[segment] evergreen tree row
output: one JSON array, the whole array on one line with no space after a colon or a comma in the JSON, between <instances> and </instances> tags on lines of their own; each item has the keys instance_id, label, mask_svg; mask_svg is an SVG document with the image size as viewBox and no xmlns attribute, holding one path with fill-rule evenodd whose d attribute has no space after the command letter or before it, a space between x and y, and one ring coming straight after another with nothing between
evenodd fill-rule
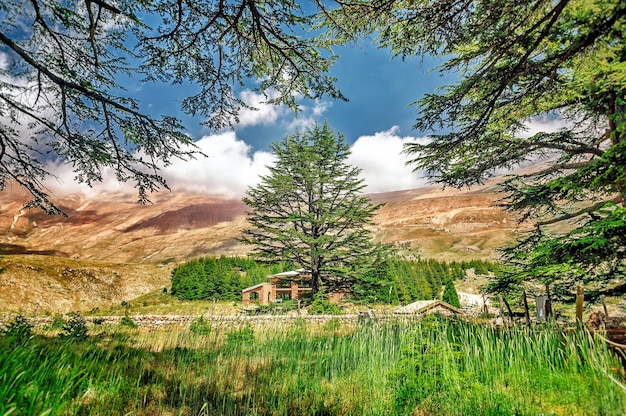
<instances>
[{"instance_id":1,"label":"evergreen tree row","mask_svg":"<svg viewBox=\"0 0 626 416\"><path fill-rule=\"evenodd\" d=\"M176 267L172 272L172 281L171 294L181 300L207 300L211 299L226 300L241 300L241 289L266 281L268 275L290 270L292 266L286 263L268 264L262 264L248 258L240 257L223 257L211 257L196 259Z\"/></svg>"},{"instance_id":2,"label":"evergreen tree row","mask_svg":"<svg viewBox=\"0 0 626 416\"><path fill-rule=\"evenodd\" d=\"M473 269L478 274L486 274L499 271L499 264L489 261L477 260L458 262L443 262L431 259L409 260L395 258L381 261L377 266L366 274L356 279L353 283L353 295L356 299L371 302L380 302L396 304L407 304L417 300L441 299L444 294L443 287L465 276L466 270ZM454 295L448 294L446 300L451 300L454 305Z\"/></svg>"},{"instance_id":3,"label":"evergreen tree row","mask_svg":"<svg viewBox=\"0 0 626 416\"><path fill-rule=\"evenodd\" d=\"M473 268L478 275L498 271L498 263L476 260L465 262L443 262L435 260L409 260L393 258L381 261L367 272L357 277L351 282L352 296L355 300L396 304L406 304L417 300L440 299L444 296L444 286L450 286L451 282L463 278L467 269ZM240 300L242 289L267 281L267 275L293 270L294 266L288 263L267 264L243 257L222 257L197 258L173 269L171 294L181 300ZM447 301L452 300L449 288L446 297Z\"/></svg>"}]
</instances>

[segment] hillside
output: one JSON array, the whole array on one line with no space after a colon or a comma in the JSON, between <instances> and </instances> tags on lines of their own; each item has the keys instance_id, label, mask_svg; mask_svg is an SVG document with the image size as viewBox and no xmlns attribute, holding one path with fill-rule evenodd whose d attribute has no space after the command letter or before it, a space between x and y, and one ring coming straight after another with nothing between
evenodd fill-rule
<instances>
[{"instance_id":1,"label":"hillside","mask_svg":"<svg viewBox=\"0 0 626 416\"><path fill-rule=\"evenodd\" d=\"M172 264L196 257L211 255L244 255L249 249L235 240L245 225L245 206L242 202L203 194L162 192L153 196L153 204L137 206L133 196L122 194L103 194L97 199L88 199L81 195L64 196L55 201L69 217L47 216L38 210L21 210L27 196L14 186L0 193L0 296L0 310L44 310L53 311L88 310L99 305L108 306L167 285ZM510 240L517 228L514 221L503 211L493 206L498 197L491 184L470 191L440 190L435 187L371 195L373 202L384 204L376 216L375 237L377 241L393 243L404 253L443 260L452 260L497 258L495 249Z\"/></svg>"},{"instance_id":2,"label":"hillside","mask_svg":"<svg viewBox=\"0 0 626 416\"><path fill-rule=\"evenodd\" d=\"M19 311L26 313L63 313L73 311L89 311L95 308L118 305L124 300L130 300L157 288L168 286L170 278L172 266L160 264L127 264L90 260L88 261L41 255L5 255L0 257L0 312Z\"/></svg>"}]
</instances>

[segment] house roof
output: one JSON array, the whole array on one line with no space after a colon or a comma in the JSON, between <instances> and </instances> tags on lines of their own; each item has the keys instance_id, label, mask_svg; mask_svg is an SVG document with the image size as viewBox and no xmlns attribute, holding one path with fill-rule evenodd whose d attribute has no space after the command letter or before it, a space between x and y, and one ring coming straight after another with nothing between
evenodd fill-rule
<instances>
[{"instance_id":1,"label":"house roof","mask_svg":"<svg viewBox=\"0 0 626 416\"><path fill-rule=\"evenodd\" d=\"M439 300L420 300L422 301L417 301L405 306L396 308L395 313L414 314L419 314L424 313L430 310L439 306L448 309L453 312L457 314L464 314L464 311L449 304L443 301Z\"/></svg>"},{"instance_id":2,"label":"house roof","mask_svg":"<svg viewBox=\"0 0 626 416\"><path fill-rule=\"evenodd\" d=\"M267 284L265 281L264 283L260 283L256 285L249 287L246 288L242 290L242 293L256 289L261 287L266 284Z\"/></svg>"},{"instance_id":3,"label":"house roof","mask_svg":"<svg viewBox=\"0 0 626 416\"><path fill-rule=\"evenodd\" d=\"M304 269L297 269L299 270L289 271L275 274L268 276L271 278L294 277L298 276L303 273L308 273L310 272Z\"/></svg>"}]
</instances>

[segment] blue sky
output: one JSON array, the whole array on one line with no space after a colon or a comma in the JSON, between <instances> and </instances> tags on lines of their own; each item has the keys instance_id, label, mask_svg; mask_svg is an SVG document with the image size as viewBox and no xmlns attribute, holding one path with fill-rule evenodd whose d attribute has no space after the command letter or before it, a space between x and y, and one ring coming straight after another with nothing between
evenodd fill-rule
<instances>
[{"instance_id":1,"label":"blue sky","mask_svg":"<svg viewBox=\"0 0 626 416\"><path fill-rule=\"evenodd\" d=\"M260 176L267 173L267 166L273 163L273 156L268 153L269 144L303 128L327 121L331 127L343 134L353 152L347 162L361 168L367 193L374 193L418 188L429 183L423 172L413 172L411 167L405 165L407 158L402 152L405 144L412 142L428 142L428 132L419 132L412 129L417 116L417 107L410 104L441 86L455 82L454 74L441 74L434 69L441 61L430 58L410 60L392 59L389 51L377 48L365 38L359 44L342 47L335 51L340 57L330 73L338 79L337 86L350 101L345 102L324 97L318 100L300 100L301 113L297 119L287 107L271 105L263 102L264 97L250 90L239 91L239 97L259 111L241 110L239 123L232 128L221 131L211 131L202 125L203 118L185 115L180 108L181 102L187 96L195 93L192 85L168 85L142 84L140 77L131 77L123 82L129 96L139 101L140 110L156 116L171 115L181 119L189 134L202 152L208 156L189 161L176 161L160 171L173 191L185 190L241 198L247 188L258 183ZM103 183L91 189L75 182L72 166L61 160L49 160L47 169L57 176L49 181L46 186L58 193L82 192L97 195L103 192L114 191L135 192L130 185L117 183L114 171L103 171ZM558 129L559 119L530 120L530 132L539 129L546 131ZM0 51L0 68L9 65L8 56ZM6 82L23 82L19 79L10 79Z\"/></svg>"},{"instance_id":2,"label":"blue sky","mask_svg":"<svg viewBox=\"0 0 626 416\"><path fill-rule=\"evenodd\" d=\"M387 130L396 125L403 134L410 134L416 117L416 107L408 105L451 78L442 78L439 73L429 70L437 64L432 58L427 61L392 59L388 51L379 49L366 40L357 46L342 47L336 50L340 57L331 74L338 79L337 85L350 101L335 100L325 97L317 102L301 101L304 110L298 119L293 119L293 114L285 109L276 109L279 113L276 119L269 117L262 119L264 109L256 113L256 121L251 120L234 127L237 135L255 150L267 150L270 143L278 140L314 119L319 122L327 121L336 130L344 134L348 142L352 143L361 136ZM166 114L175 115L184 120L185 127L192 136L197 138L213 133L201 125L203 119L199 117L192 118L179 110L181 101L187 93L193 93L193 86L142 85L136 80L132 87L143 108L157 115Z\"/></svg>"},{"instance_id":3,"label":"blue sky","mask_svg":"<svg viewBox=\"0 0 626 416\"><path fill-rule=\"evenodd\" d=\"M341 56L331 72L338 80L338 86L350 101L344 102L324 97L317 101L301 101L301 112L298 118L286 107L265 104L261 95L249 90L240 91L240 98L251 105L257 107L258 111L243 110L240 114L240 123L232 128L221 131L210 131L201 125L203 119L189 117L180 111L182 98L193 93L192 86L142 84L139 79L129 79L126 87L129 95L139 100L141 109L156 116L165 114L179 117L201 151L209 157L188 161L177 161L160 172L174 192L184 190L241 199L248 187L256 185L274 159L268 151L269 144L299 129L327 121L332 128L342 133L351 146L352 154L346 162L361 168L368 194L416 188L426 185L428 181L423 172L413 172L411 167L405 165L407 157L402 152L403 146L410 142L425 142L429 140L425 132L414 131L412 127L417 116L417 108L409 104L442 85L454 82L454 76L431 70L439 63L433 59L411 60L392 59L388 51L378 49L364 40L359 46L345 47L335 51ZM131 185L118 183L113 171L103 171L103 183L92 188L76 183L71 165L58 160L48 162L48 169L57 176L46 184L56 195L78 192L97 196L105 192L136 192ZM549 126L554 120L534 121L538 128L556 129L559 125ZM6 65L6 57L0 54L0 65Z\"/></svg>"},{"instance_id":4,"label":"blue sky","mask_svg":"<svg viewBox=\"0 0 626 416\"><path fill-rule=\"evenodd\" d=\"M241 91L240 97L247 103L257 107L259 111L244 110L240 114L240 123L233 128L220 131L210 131L201 125L202 119L188 117L180 111L180 103L186 93L191 93L190 86L141 85L139 80L129 82L128 91L141 102L142 109L155 115L168 114L180 117L200 150L209 157L188 161L176 161L161 171L172 191L190 191L241 199L248 187L256 185L274 159L268 151L268 144L311 124L327 121L331 127L343 134L350 145L352 153L347 162L360 168L366 185L365 192L376 193L418 188L429 184L424 172L413 172L411 167L405 165L407 158L401 151L407 142L428 142L427 133L412 130L418 110L409 104L440 86L455 81L451 75L442 76L431 69L439 63L431 59L426 61L391 59L387 51L366 44L359 47L347 47L338 51L341 56L332 71L343 93L349 98L348 102L336 101L326 98L316 101L303 101L301 114L297 119L288 108L264 104L262 96L249 90ZM135 192L130 185L117 183L113 171L105 171L103 183L91 189L75 183L71 166L58 161L48 166L59 178L49 183L50 188L66 193L78 192L98 196L105 192ZM555 130L560 127L557 119L532 120L529 134L538 129Z\"/></svg>"},{"instance_id":5,"label":"blue sky","mask_svg":"<svg viewBox=\"0 0 626 416\"><path fill-rule=\"evenodd\" d=\"M169 114L179 116L202 150L209 156L208 160L179 164L165 172L171 186L238 197L242 195L246 187L257 183L259 175L265 173L264 167L272 161L266 153L271 143L302 128L327 121L332 128L344 135L346 141L353 146L353 154L349 162L362 168L369 192L381 192L413 188L424 185L425 179L403 164L407 158L401 154L402 147L407 141L423 140L424 135L412 130L417 114L416 107L409 104L451 79L431 70L438 63L433 60L410 60L392 59L388 51L379 49L366 40L357 46L344 47L335 51L341 56L331 72L338 80L337 84L349 101L334 100L324 97L316 101L300 100L302 110L297 118L288 108L264 104L262 96L249 90L240 91L240 98L260 110L256 111L243 110L240 114L240 123L232 128L218 132L212 131L201 125L203 118L186 116L178 109L185 94L194 92L190 86L142 85L137 81L128 90L134 90L144 109L156 115Z\"/></svg>"}]
</instances>

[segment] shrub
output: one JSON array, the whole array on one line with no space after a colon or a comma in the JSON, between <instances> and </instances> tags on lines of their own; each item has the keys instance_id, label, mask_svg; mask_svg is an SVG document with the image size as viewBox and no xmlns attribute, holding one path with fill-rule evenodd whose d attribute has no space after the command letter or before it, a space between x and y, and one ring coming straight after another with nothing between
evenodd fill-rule
<instances>
[{"instance_id":1,"label":"shrub","mask_svg":"<svg viewBox=\"0 0 626 416\"><path fill-rule=\"evenodd\" d=\"M227 342L230 344L248 344L254 342L254 332L250 325L247 325L239 330L235 330L231 332L227 333Z\"/></svg>"},{"instance_id":2,"label":"shrub","mask_svg":"<svg viewBox=\"0 0 626 416\"><path fill-rule=\"evenodd\" d=\"M72 313L67 321L63 324L62 331L60 337L67 340L83 340L87 338L88 329L87 326L86 321L83 316L79 313Z\"/></svg>"},{"instance_id":3,"label":"shrub","mask_svg":"<svg viewBox=\"0 0 626 416\"><path fill-rule=\"evenodd\" d=\"M137 324L127 315L126 315L119 321L120 326L125 326L131 328L137 328Z\"/></svg>"},{"instance_id":4,"label":"shrub","mask_svg":"<svg viewBox=\"0 0 626 416\"><path fill-rule=\"evenodd\" d=\"M267 314L283 314L298 309L298 302L295 300L286 300L279 303L273 303L266 305L258 305L254 311L254 315Z\"/></svg>"},{"instance_id":5,"label":"shrub","mask_svg":"<svg viewBox=\"0 0 626 416\"><path fill-rule=\"evenodd\" d=\"M322 291L319 291L314 297L314 299L308 309L308 313L314 315L341 315L341 310L338 305L331 303L328 299L328 295Z\"/></svg>"},{"instance_id":6,"label":"shrub","mask_svg":"<svg viewBox=\"0 0 626 416\"><path fill-rule=\"evenodd\" d=\"M104 324L105 321L104 318L94 318L92 321L93 324L98 326Z\"/></svg>"},{"instance_id":7,"label":"shrub","mask_svg":"<svg viewBox=\"0 0 626 416\"><path fill-rule=\"evenodd\" d=\"M333 318L323 324L323 329L327 331L331 331L331 332L339 330L341 327L341 321L337 318Z\"/></svg>"},{"instance_id":8,"label":"shrub","mask_svg":"<svg viewBox=\"0 0 626 416\"><path fill-rule=\"evenodd\" d=\"M190 331L198 335L206 335L210 333L212 329L210 323L204 317L200 316L193 321L190 325Z\"/></svg>"},{"instance_id":9,"label":"shrub","mask_svg":"<svg viewBox=\"0 0 626 416\"><path fill-rule=\"evenodd\" d=\"M17 315L14 319L7 324L0 332L4 335L13 338L15 342L20 343L20 344L26 341L31 338L32 334L32 330L33 326L27 318L22 315Z\"/></svg>"},{"instance_id":10,"label":"shrub","mask_svg":"<svg viewBox=\"0 0 626 416\"><path fill-rule=\"evenodd\" d=\"M66 321L62 315L60 314L55 314L52 319L52 320L45 328L45 329L52 330L62 330L64 325L65 325Z\"/></svg>"}]
</instances>

